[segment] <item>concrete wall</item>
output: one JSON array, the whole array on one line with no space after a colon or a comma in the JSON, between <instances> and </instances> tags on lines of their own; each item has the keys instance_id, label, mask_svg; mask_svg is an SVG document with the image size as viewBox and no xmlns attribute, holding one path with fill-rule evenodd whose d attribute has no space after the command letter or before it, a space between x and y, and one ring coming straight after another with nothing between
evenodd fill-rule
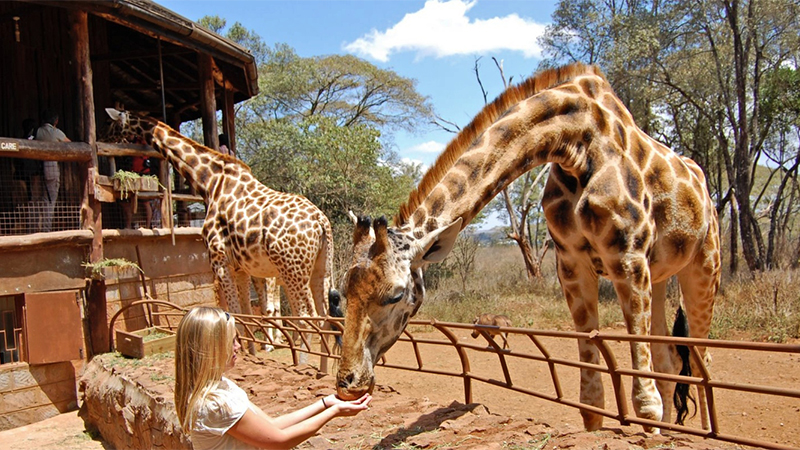
<instances>
[{"instance_id":1,"label":"concrete wall","mask_svg":"<svg viewBox=\"0 0 800 450\"><path fill-rule=\"evenodd\" d=\"M199 232L194 235L177 235L174 247L170 235L154 237L131 237L106 239L104 253L107 259L122 258L137 263L144 272L145 282L143 286L140 272L134 268L121 268L111 267L105 269L107 307L109 320L120 310L133 302L146 298L145 292L154 299L166 301L188 308L198 305L215 305L213 275L210 268L206 246ZM131 331L146 327L146 310L142 305L128 309L117 318L114 324L115 329Z\"/></svg>"},{"instance_id":2,"label":"concrete wall","mask_svg":"<svg viewBox=\"0 0 800 450\"><path fill-rule=\"evenodd\" d=\"M33 366L23 363L17 363L0 365L0 430L5 430L37 422L61 413L77 409L77 381L84 366L83 361L75 361Z\"/></svg>"}]
</instances>

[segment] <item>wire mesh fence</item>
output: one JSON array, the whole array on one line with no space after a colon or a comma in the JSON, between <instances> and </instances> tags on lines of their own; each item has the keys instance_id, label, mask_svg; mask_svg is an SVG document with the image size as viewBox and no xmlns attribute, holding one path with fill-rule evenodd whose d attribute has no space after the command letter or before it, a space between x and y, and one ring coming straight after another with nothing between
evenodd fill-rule
<instances>
[{"instance_id":1,"label":"wire mesh fence","mask_svg":"<svg viewBox=\"0 0 800 450\"><path fill-rule=\"evenodd\" d=\"M79 165L73 162L58 162L58 179L47 179L41 174L32 174L26 171L23 163L32 160L3 158L0 164L2 171L0 178L0 235L22 235L43 232L80 229L80 212L83 187L78 170Z\"/></svg>"},{"instance_id":2,"label":"wire mesh fence","mask_svg":"<svg viewBox=\"0 0 800 450\"><path fill-rule=\"evenodd\" d=\"M87 195L86 188L87 164L74 161L56 161L58 178L46 178L40 169L43 161L26 158L0 157L0 236L21 236L34 233L76 230L81 229L81 209ZM104 150L106 154L98 157L99 166L96 172L88 171L96 177L89 185L94 185L95 191L88 194L101 203L102 228L107 229L128 229L174 227L201 227L205 214L205 206L201 197L193 194L186 181L177 176L168 164L164 163L160 180L154 180L155 189L122 191L113 175L117 172L115 160L129 158L125 156L112 156L116 152L131 152L125 146L117 146Z\"/></svg>"}]
</instances>

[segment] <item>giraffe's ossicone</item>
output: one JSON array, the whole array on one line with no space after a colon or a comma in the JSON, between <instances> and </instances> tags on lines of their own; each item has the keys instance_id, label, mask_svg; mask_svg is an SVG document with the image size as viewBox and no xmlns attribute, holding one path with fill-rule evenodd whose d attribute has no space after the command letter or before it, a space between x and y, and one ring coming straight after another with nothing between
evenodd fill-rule
<instances>
[{"instance_id":1,"label":"giraffe's ossicone","mask_svg":"<svg viewBox=\"0 0 800 450\"><path fill-rule=\"evenodd\" d=\"M629 333L639 335L668 335L664 306L667 279L678 276L691 337L707 337L720 276L720 248L716 213L701 167L643 133L598 68L576 64L542 72L505 91L487 106L451 141L396 216L391 227L383 220L357 219L352 260L341 289L347 305L342 358L336 379L338 395L349 400L374 389L374 364L396 341L424 300L423 272L429 263L441 261L452 248L457 235L492 198L519 176L540 164L552 164L542 201L550 234L555 245L558 277L577 331L586 332L598 329L598 277L604 277L613 282ZM669 419L674 384L645 377L633 377L631 401L638 417L657 421ZM631 345L632 367L637 370L676 373L681 368L674 348L637 342ZM584 404L604 408L603 387L599 372L582 368L580 400ZM578 342L582 362L600 363L599 351L591 341ZM602 426L602 416L582 409L585 428L594 430Z\"/></svg>"}]
</instances>

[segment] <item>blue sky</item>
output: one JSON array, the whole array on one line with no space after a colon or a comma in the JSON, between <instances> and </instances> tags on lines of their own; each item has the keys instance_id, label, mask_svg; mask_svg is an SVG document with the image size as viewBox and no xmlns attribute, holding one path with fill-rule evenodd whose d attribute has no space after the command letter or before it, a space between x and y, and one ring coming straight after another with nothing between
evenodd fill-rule
<instances>
[{"instance_id":1,"label":"blue sky","mask_svg":"<svg viewBox=\"0 0 800 450\"><path fill-rule=\"evenodd\" d=\"M349 53L361 57L382 68L392 70L404 77L415 79L420 93L429 97L438 116L463 127L483 107L483 99L473 69L476 58L483 57L479 62L482 82L490 100L502 91L502 82L491 57L502 60L506 76L520 81L536 69L541 56L536 39L544 30L556 5L555 0L317 0L223 1L155 0L160 4L191 20L197 20L206 15L219 15L231 25L237 21L259 34L269 46L281 42L291 45L302 57ZM413 134L400 133L395 136L396 151L401 157L428 165L433 161L453 135L434 126Z\"/></svg>"},{"instance_id":2,"label":"blue sky","mask_svg":"<svg viewBox=\"0 0 800 450\"><path fill-rule=\"evenodd\" d=\"M304 57L334 54L354 54L382 68L392 70L402 76L416 80L418 92L429 97L438 116L461 127L467 124L483 107L484 101L473 70L478 57L482 83L490 101L504 89L492 57L502 61L506 76L517 82L532 74L542 57L537 39L543 32L556 6L556 0L245 0L155 0L160 4L193 21L207 15L217 15L225 19L228 25L238 22L259 34L266 44L286 43ZM432 125L413 134L398 132L394 138L396 152L401 158L427 166L432 163L454 135ZM501 224L495 216L479 228L488 228Z\"/></svg>"}]
</instances>

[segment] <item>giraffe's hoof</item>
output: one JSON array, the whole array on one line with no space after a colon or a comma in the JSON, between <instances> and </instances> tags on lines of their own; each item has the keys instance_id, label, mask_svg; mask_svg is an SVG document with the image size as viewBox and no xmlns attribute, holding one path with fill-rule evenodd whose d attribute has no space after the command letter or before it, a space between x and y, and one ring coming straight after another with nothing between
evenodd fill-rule
<instances>
[{"instance_id":1,"label":"giraffe's hoof","mask_svg":"<svg viewBox=\"0 0 800 450\"><path fill-rule=\"evenodd\" d=\"M588 431L596 431L602 428L603 422L603 416L597 414L591 413L581 412L582 418L583 418L584 428Z\"/></svg>"}]
</instances>

